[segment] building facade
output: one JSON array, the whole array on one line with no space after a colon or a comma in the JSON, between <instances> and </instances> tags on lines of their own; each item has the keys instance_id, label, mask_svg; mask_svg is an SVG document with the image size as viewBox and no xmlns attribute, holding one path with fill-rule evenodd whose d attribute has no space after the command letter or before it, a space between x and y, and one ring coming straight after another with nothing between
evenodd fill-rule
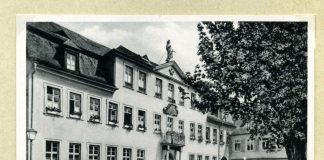
<instances>
[{"instance_id":1,"label":"building facade","mask_svg":"<svg viewBox=\"0 0 324 160\"><path fill-rule=\"evenodd\" d=\"M181 160L210 160L229 159L228 136L235 127L231 121L221 120L221 112L216 115L204 114L196 109L191 103L196 97L195 93L184 81L185 75L175 61L159 64L150 61L146 55L142 56L133 52L122 46L112 49L92 41L74 32L54 23L43 22L41 23L27 23L27 128L37 130L37 135L33 141L28 141L29 154L28 158L35 160L45 159L52 160L64 159L75 160L85 159L94 160ZM190 98L183 98L181 90L185 91Z\"/></svg>"}]
</instances>

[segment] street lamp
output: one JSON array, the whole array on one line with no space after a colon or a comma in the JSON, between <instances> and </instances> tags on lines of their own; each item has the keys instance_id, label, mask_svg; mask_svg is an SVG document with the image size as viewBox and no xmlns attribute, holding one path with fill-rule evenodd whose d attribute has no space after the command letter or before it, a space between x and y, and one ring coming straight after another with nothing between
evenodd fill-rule
<instances>
[{"instance_id":1,"label":"street lamp","mask_svg":"<svg viewBox=\"0 0 324 160\"><path fill-rule=\"evenodd\" d=\"M27 136L28 140L33 141L36 137L37 131L31 128L29 129L27 129Z\"/></svg>"},{"instance_id":2,"label":"street lamp","mask_svg":"<svg viewBox=\"0 0 324 160\"><path fill-rule=\"evenodd\" d=\"M28 128L26 132L27 134L27 139L31 142L28 142L28 147L27 156L28 160L32 160L32 142L36 137L37 131L31 128L29 128L29 130Z\"/></svg>"}]
</instances>

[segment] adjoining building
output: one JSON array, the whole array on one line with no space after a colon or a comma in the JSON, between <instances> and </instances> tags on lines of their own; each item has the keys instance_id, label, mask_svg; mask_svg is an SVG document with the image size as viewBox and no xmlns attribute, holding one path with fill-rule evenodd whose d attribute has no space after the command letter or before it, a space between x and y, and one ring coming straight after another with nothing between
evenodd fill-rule
<instances>
[{"instance_id":1,"label":"adjoining building","mask_svg":"<svg viewBox=\"0 0 324 160\"><path fill-rule=\"evenodd\" d=\"M38 131L36 137L33 141L28 141L28 158L35 160L45 159L50 160L68 159L73 160L87 159L92 160L185 160L210 160L229 159L228 136L235 127L232 122L220 119L221 113L216 115L204 114L194 108L191 102L196 98L196 94L184 81L185 75L175 61L169 59L167 63L159 64L150 61L147 55L139 55L122 46L112 49L90 40L70 30L51 22L27 23L27 128ZM180 90L190 93L191 99L184 99L181 95Z\"/></svg>"},{"instance_id":2,"label":"adjoining building","mask_svg":"<svg viewBox=\"0 0 324 160\"><path fill-rule=\"evenodd\" d=\"M271 137L270 136L266 136L262 138L256 137L252 139L251 140L250 135L246 128L246 126L242 127L239 126L241 125L237 125L238 127L232 131L232 133L230 137L230 159L233 160L287 160L287 156L284 147L278 145L274 143L270 143L270 142L266 140Z\"/></svg>"}]
</instances>

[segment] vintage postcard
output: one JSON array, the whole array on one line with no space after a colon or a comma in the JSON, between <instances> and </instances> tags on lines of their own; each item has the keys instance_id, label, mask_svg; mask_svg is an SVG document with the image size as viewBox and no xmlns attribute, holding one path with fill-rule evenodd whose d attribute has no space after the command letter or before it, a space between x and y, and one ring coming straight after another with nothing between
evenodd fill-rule
<instances>
[{"instance_id":1,"label":"vintage postcard","mask_svg":"<svg viewBox=\"0 0 324 160\"><path fill-rule=\"evenodd\" d=\"M41 15L27 16L22 15L17 18L17 159L40 160L219 160L314 160L314 17L306 16L80 16L47 16Z\"/></svg>"}]
</instances>

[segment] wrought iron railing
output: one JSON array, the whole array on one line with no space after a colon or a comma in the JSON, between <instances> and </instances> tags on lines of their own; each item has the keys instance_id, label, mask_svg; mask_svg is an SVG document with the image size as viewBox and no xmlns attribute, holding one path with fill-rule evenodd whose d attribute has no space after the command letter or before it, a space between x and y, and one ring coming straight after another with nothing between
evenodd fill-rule
<instances>
[{"instance_id":1,"label":"wrought iron railing","mask_svg":"<svg viewBox=\"0 0 324 160\"><path fill-rule=\"evenodd\" d=\"M174 131L168 131L164 133L162 133L162 139L161 143L173 145L184 146L185 144L185 135L182 133L178 133Z\"/></svg>"}]
</instances>

